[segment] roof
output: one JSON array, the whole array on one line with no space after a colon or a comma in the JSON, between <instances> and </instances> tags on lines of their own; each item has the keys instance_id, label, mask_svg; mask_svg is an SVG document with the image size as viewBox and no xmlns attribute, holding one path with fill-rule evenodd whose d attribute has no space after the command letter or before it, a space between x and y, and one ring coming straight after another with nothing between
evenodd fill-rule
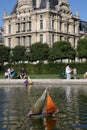
<instances>
[{"instance_id":1,"label":"roof","mask_svg":"<svg viewBox=\"0 0 87 130\"><path fill-rule=\"evenodd\" d=\"M79 27L80 31L84 31L87 32L87 22L85 21L80 21ZM50 0L50 9L55 9L55 6L58 5L58 0ZM40 7L38 9L44 9L46 8L47 4L47 0L41 0ZM18 7L18 1L17 1L11 13L12 14L16 13L17 5ZM34 9L36 10L37 8L36 7L36 0L32 0L33 2Z\"/></svg>"},{"instance_id":2,"label":"roof","mask_svg":"<svg viewBox=\"0 0 87 130\"><path fill-rule=\"evenodd\" d=\"M54 9L57 4L58 4L58 0L50 0L50 8L53 9ZM47 0L41 0L40 9L46 8L47 4Z\"/></svg>"},{"instance_id":3,"label":"roof","mask_svg":"<svg viewBox=\"0 0 87 130\"><path fill-rule=\"evenodd\" d=\"M16 13L16 9L18 5L18 3L17 1L11 13L12 14Z\"/></svg>"},{"instance_id":4,"label":"roof","mask_svg":"<svg viewBox=\"0 0 87 130\"><path fill-rule=\"evenodd\" d=\"M57 4L58 4L58 0L50 0L50 8L53 9L54 9ZM46 8L47 2L47 0L41 0L40 6L39 9L43 9ZM12 14L16 13L16 9L18 5L18 0L14 7L11 13ZM33 1L33 5L36 10L36 0L31 0Z\"/></svg>"},{"instance_id":5,"label":"roof","mask_svg":"<svg viewBox=\"0 0 87 130\"><path fill-rule=\"evenodd\" d=\"M80 21L79 27L80 31L82 31L87 32L87 22L85 21Z\"/></svg>"}]
</instances>

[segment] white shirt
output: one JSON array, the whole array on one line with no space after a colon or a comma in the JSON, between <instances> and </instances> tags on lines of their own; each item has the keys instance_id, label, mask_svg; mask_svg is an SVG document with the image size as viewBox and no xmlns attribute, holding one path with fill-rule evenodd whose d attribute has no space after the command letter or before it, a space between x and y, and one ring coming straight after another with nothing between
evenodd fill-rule
<instances>
[{"instance_id":1,"label":"white shirt","mask_svg":"<svg viewBox=\"0 0 87 130\"><path fill-rule=\"evenodd\" d=\"M66 73L69 73L67 74L71 73L71 70L69 66L67 66L66 69Z\"/></svg>"}]
</instances>

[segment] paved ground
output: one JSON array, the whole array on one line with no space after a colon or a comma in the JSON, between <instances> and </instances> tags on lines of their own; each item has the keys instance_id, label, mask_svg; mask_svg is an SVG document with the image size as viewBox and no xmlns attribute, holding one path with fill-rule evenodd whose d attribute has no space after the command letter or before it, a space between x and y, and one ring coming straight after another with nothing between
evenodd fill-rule
<instances>
[{"instance_id":1,"label":"paved ground","mask_svg":"<svg viewBox=\"0 0 87 130\"><path fill-rule=\"evenodd\" d=\"M87 79L73 79L69 80L65 79L32 79L33 85L87 85ZM0 79L0 86L5 85L24 85L24 83L25 79Z\"/></svg>"}]
</instances>

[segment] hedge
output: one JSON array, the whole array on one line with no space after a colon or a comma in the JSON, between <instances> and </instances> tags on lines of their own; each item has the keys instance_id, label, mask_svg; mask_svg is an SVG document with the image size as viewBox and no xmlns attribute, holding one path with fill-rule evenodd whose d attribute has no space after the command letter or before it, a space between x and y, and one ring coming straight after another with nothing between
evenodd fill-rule
<instances>
[{"instance_id":1,"label":"hedge","mask_svg":"<svg viewBox=\"0 0 87 130\"><path fill-rule=\"evenodd\" d=\"M16 65L11 64L13 65L9 64L11 65L0 66L0 72L4 73L5 70L10 67L13 67L17 73L19 73L21 68L24 67L26 70L28 74L57 74L65 72L65 68L67 64L65 63L55 63L51 62L47 64L40 63L36 64L24 63L26 64L14 64ZM75 68L77 69L77 73L80 74L84 74L87 70L87 63L69 63L69 64L72 69Z\"/></svg>"}]
</instances>

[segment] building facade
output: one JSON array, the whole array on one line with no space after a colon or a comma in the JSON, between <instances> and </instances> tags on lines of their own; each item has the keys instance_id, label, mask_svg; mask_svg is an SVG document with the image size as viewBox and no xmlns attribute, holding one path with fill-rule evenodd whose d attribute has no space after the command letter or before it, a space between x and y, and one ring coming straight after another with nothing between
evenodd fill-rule
<instances>
[{"instance_id":1,"label":"building facade","mask_svg":"<svg viewBox=\"0 0 87 130\"><path fill-rule=\"evenodd\" d=\"M0 29L0 45L3 44L4 44L4 36L3 38L4 32L4 30L1 26Z\"/></svg>"},{"instance_id":2,"label":"building facade","mask_svg":"<svg viewBox=\"0 0 87 130\"><path fill-rule=\"evenodd\" d=\"M69 2L66 0L18 0L10 15L7 15L6 10L4 13L4 19L3 17L4 25L4 41L5 45L10 47L12 48L16 46L17 45L22 45L28 47L32 44L36 43L37 42L47 43L50 47L52 46L54 42L62 40L65 41L69 41L74 48L76 48L77 44L77 42L79 39L81 35L79 29L82 27L79 27L80 23L80 19L77 10L76 15L73 15L71 10Z\"/></svg>"}]
</instances>

